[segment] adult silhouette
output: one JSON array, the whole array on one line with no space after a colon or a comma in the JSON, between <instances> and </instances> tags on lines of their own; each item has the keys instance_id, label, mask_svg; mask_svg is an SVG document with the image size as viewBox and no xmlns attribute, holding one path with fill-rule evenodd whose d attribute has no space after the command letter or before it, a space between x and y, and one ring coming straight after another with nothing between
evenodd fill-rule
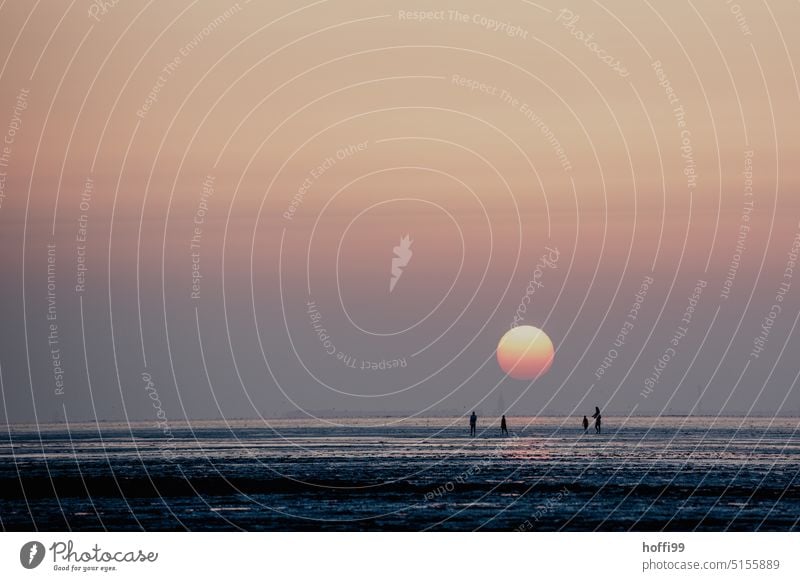
<instances>
[{"instance_id":1,"label":"adult silhouette","mask_svg":"<svg viewBox=\"0 0 800 581\"><path fill-rule=\"evenodd\" d=\"M475 437L476 433L477 416L475 412L475 411L473 411L470 417L470 435Z\"/></svg>"},{"instance_id":2,"label":"adult silhouette","mask_svg":"<svg viewBox=\"0 0 800 581\"><path fill-rule=\"evenodd\" d=\"M596 407L595 413L591 416L595 419L595 428L597 434L601 433L601 415L599 407Z\"/></svg>"},{"instance_id":3,"label":"adult silhouette","mask_svg":"<svg viewBox=\"0 0 800 581\"><path fill-rule=\"evenodd\" d=\"M502 435L508 436L509 432L508 432L506 419L505 415L502 415L501 422L500 426Z\"/></svg>"}]
</instances>

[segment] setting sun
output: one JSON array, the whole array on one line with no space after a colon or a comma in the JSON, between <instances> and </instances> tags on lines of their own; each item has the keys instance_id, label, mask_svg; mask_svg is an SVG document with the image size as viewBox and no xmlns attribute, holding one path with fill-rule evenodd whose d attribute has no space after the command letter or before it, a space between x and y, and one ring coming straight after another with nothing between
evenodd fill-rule
<instances>
[{"instance_id":1,"label":"setting sun","mask_svg":"<svg viewBox=\"0 0 800 581\"><path fill-rule=\"evenodd\" d=\"M500 366L506 374L516 379L526 380L538 378L549 370L554 357L554 349L551 339L541 330L532 326L523 325L511 329L501 339L497 348L497 359Z\"/></svg>"}]
</instances>

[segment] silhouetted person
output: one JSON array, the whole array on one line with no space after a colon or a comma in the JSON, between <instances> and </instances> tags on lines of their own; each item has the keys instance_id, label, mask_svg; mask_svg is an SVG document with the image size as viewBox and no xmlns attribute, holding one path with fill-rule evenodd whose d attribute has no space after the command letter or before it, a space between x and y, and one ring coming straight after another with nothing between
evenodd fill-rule
<instances>
[{"instance_id":1,"label":"silhouetted person","mask_svg":"<svg viewBox=\"0 0 800 581\"><path fill-rule=\"evenodd\" d=\"M592 417L595 419L595 428L597 434L601 433L601 414L599 408L600 407L596 407L596 410Z\"/></svg>"},{"instance_id":2,"label":"silhouetted person","mask_svg":"<svg viewBox=\"0 0 800 581\"><path fill-rule=\"evenodd\" d=\"M475 412L475 411L473 411L470 417L470 435L475 437L476 433L477 416Z\"/></svg>"},{"instance_id":3,"label":"silhouetted person","mask_svg":"<svg viewBox=\"0 0 800 581\"><path fill-rule=\"evenodd\" d=\"M583 418L583 422L582 422L585 434L587 432L588 432L589 421L586 415Z\"/></svg>"},{"instance_id":4,"label":"silhouetted person","mask_svg":"<svg viewBox=\"0 0 800 581\"><path fill-rule=\"evenodd\" d=\"M504 414L501 419L501 425L500 423L501 433L503 435L508 436L508 432L506 418Z\"/></svg>"}]
</instances>

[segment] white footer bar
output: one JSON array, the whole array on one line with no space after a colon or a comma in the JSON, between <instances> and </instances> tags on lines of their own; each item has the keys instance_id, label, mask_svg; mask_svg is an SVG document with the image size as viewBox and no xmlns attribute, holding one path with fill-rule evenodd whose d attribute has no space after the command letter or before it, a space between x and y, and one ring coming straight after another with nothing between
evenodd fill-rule
<instances>
[{"instance_id":1,"label":"white footer bar","mask_svg":"<svg viewBox=\"0 0 800 581\"><path fill-rule=\"evenodd\" d=\"M189 579L256 579L351 581L483 579L625 580L678 578L687 579L761 580L800 579L799 533L370 533L175 533L0 533L0 578L5 579L166 579L173 575Z\"/></svg>"}]
</instances>

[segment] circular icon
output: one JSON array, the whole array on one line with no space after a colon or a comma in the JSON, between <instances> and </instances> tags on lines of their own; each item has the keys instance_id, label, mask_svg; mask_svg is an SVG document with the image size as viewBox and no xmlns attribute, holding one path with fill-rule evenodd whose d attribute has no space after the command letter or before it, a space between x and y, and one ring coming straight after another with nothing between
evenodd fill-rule
<instances>
[{"instance_id":1,"label":"circular icon","mask_svg":"<svg viewBox=\"0 0 800 581\"><path fill-rule=\"evenodd\" d=\"M20 551L20 561L23 567L27 569L33 569L40 565L45 556L45 548L43 544L37 541L30 541L23 545Z\"/></svg>"}]
</instances>

